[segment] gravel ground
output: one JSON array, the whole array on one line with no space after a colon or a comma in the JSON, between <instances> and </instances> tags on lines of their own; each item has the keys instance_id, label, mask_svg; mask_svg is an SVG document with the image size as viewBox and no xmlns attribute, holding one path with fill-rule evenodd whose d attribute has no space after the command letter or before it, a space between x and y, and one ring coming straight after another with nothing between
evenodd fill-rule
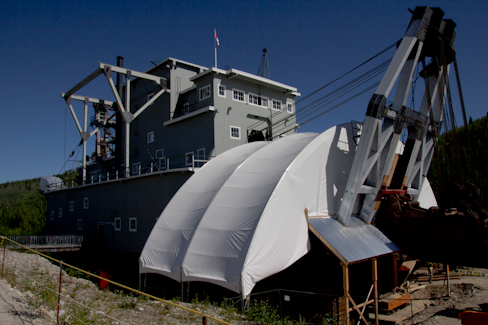
<instances>
[{"instance_id":1,"label":"gravel ground","mask_svg":"<svg viewBox=\"0 0 488 325\"><path fill-rule=\"evenodd\" d=\"M62 294L60 312L60 320L67 324L83 324L87 323L102 324L202 324L201 313L235 324L248 323L240 319L240 315L231 310L199 302L190 304L177 302L179 305L199 311L199 315L158 301L148 300L135 295L99 290L97 286L88 280L70 276L63 270ZM46 259L37 255L7 250L6 258L5 277L0 282L0 324L51 324L56 323L57 311L57 296L60 271L59 267L51 263ZM219 324L215 320L208 319L208 324Z\"/></svg>"},{"instance_id":2,"label":"gravel ground","mask_svg":"<svg viewBox=\"0 0 488 325\"><path fill-rule=\"evenodd\" d=\"M446 284L442 281L438 281L428 285L425 289L416 291L412 295L412 299L429 299L429 305L426 310L401 323L402 325L413 324L438 325L457 325L462 323L458 318L459 312L470 310L481 311L481 305L488 303L488 270L484 269L469 269L471 270L485 273L484 277L474 276L464 276L457 280L450 280L451 296L447 296L447 289Z\"/></svg>"},{"instance_id":3,"label":"gravel ground","mask_svg":"<svg viewBox=\"0 0 488 325\"><path fill-rule=\"evenodd\" d=\"M86 323L103 324L201 324L201 314L195 314L158 301L146 300L138 296L99 290L95 284L85 279L71 276L63 271L62 297L60 311L60 319L66 324L82 324ZM4 280L0 280L0 325L21 324L43 325L56 323L57 309L57 298L59 275L59 267L51 263L46 259L37 255L7 250ZM447 287L441 282L430 284L424 289L414 292L411 298L428 300L428 307L421 313L400 324L452 325L461 323L457 318L460 312L466 310L481 311L481 305L488 303L488 270L480 269L472 269L486 273L484 277L464 276L458 280L451 280L451 296L447 297ZM190 304L177 302L178 304L234 324L250 324L234 311L200 302ZM215 321L209 320L207 324L219 324Z\"/></svg>"}]
</instances>

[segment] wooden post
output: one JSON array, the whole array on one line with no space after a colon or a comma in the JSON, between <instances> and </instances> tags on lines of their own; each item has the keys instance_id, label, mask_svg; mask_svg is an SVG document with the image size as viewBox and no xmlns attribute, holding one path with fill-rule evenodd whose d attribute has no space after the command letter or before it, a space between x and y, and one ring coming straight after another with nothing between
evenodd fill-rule
<instances>
[{"instance_id":1,"label":"wooden post","mask_svg":"<svg viewBox=\"0 0 488 325\"><path fill-rule=\"evenodd\" d=\"M4 269L6 254L6 242L4 237L3 236L2 241L4 245L3 257L2 270L2 280L4 276Z\"/></svg>"},{"instance_id":2,"label":"wooden post","mask_svg":"<svg viewBox=\"0 0 488 325\"><path fill-rule=\"evenodd\" d=\"M396 254L393 254L393 262L394 274L393 272L394 280L394 287L397 288L399 284L398 283L398 264L397 262L398 258Z\"/></svg>"},{"instance_id":3,"label":"wooden post","mask_svg":"<svg viewBox=\"0 0 488 325\"><path fill-rule=\"evenodd\" d=\"M340 297L339 306L339 321L340 323L345 325L349 325L349 301L348 297L349 293L349 274L348 265L343 263L341 263L342 268L343 272L343 290L344 292L343 297Z\"/></svg>"},{"instance_id":4,"label":"wooden post","mask_svg":"<svg viewBox=\"0 0 488 325\"><path fill-rule=\"evenodd\" d=\"M377 259L373 257L372 260L372 273L374 289L374 304L375 324L379 325L378 312L378 291L377 282L378 278L377 269Z\"/></svg>"},{"instance_id":5,"label":"wooden post","mask_svg":"<svg viewBox=\"0 0 488 325\"><path fill-rule=\"evenodd\" d=\"M447 279L447 288L449 298L451 296L450 287L450 280L449 269L449 265L447 265L446 273Z\"/></svg>"},{"instance_id":6,"label":"wooden post","mask_svg":"<svg viewBox=\"0 0 488 325\"><path fill-rule=\"evenodd\" d=\"M62 287L62 272L63 268L62 261L60 263L60 270L59 287L58 299L57 308L57 324L59 325L59 322L60 306L61 293Z\"/></svg>"}]
</instances>

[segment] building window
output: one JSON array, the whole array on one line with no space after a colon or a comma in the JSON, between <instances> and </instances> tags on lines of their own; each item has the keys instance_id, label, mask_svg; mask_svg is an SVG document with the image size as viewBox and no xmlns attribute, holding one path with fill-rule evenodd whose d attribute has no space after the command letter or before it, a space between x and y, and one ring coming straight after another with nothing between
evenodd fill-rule
<instances>
[{"instance_id":1,"label":"building window","mask_svg":"<svg viewBox=\"0 0 488 325\"><path fill-rule=\"evenodd\" d=\"M197 150L197 156L196 158L200 160L204 160L205 158L205 148L201 148Z\"/></svg>"},{"instance_id":2,"label":"building window","mask_svg":"<svg viewBox=\"0 0 488 325\"><path fill-rule=\"evenodd\" d=\"M190 110L189 105L189 103L185 103L183 106L183 114L188 114Z\"/></svg>"},{"instance_id":3,"label":"building window","mask_svg":"<svg viewBox=\"0 0 488 325\"><path fill-rule=\"evenodd\" d=\"M82 219L77 219L77 228L78 230L82 230Z\"/></svg>"},{"instance_id":4,"label":"building window","mask_svg":"<svg viewBox=\"0 0 488 325\"><path fill-rule=\"evenodd\" d=\"M245 101L244 98L244 92L239 90L233 90L233 98L234 100L243 102Z\"/></svg>"},{"instance_id":5,"label":"building window","mask_svg":"<svg viewBox=\"0 0 488 325\"><path fill-rule=\"evenodd\" d=\"M74 211L74 201L70 201L70 211Z\"/></svg>"},{"instance_id":6,"label":"building window","mask_svg":"<svg viewBox=\"0 0 488 325\"><path fill-rule=\"evenodd\" d=\"M240 140L240 127L232 126L230 126L230 138L232 139L236 139Z\"/></svg>"},{"instance_id":7,"label":"building window","mask_svg":"<svg viewBox=\"0 0 488 325\"><path fill-rule=\"evenodd\" d=\"M55 214L54 211L51 211L51 220L55 220L54 219Z\"/></svg>"},{"instance_id":8,"label":"building window","mask_svg":"<svg viewBox=\"0 0 488 325\"><path fill-rule=\"evenodd\" d=\"M220 83L218 91L218 95L221 97L224 97L225 99L226 95L226 87L225 85L221 85Z\"/></svg>"},{"instance_id":9,"label":"building window","mask_svg":"<svg viewBox=\"0 0 488 325\"><path fill-rule=\"evenodd\" d=\"M154 142L154 132L149 132L147 135L147 142L150 143Z\"/></svg>"},{"instance_id":10,"label":"building window","mask_svg":"<svg viewBox=\"0 0 488 325\"><path fill-rule=\"evenodd\" d=\"M264 98L262 98L261 101L261 106L268 108L269 107L268 103L268 99Z\"/></svg>"},{"instance_id":11,"label":"building window","mask_svg":"<svg viewBox=\"0 0 488 325\"><path fill-rule=\"evenodd\" d=\"M193 152L189 152L185 153L185 165L188 166L192 166L194 152L192 151Z\"/></svg>"},{"instance_id":12,"label":"building window","mask_svg":"<svg viewBox=\"0 0 488 325\"><path fill-rule=\"evenodd\" d=\"M210 97L210 85L208 85L199 89L199 100L203 100Z\"/></svg>"},{"instance_id":13,"label":"building window","mask_svg":"<svg viewBox=\"0 0 488 325\"><path fill-rule=\"evenodd\" d=\"M272 108L275 110L281 110L281 105L283 104L279 101L273 100L272 103Z\"/></svg>"},{"instance_id":14,"label":"building window","mask_svg":"<svg viewBox=\"0 0 488 325\"><path fill-rule=\"evenodd\" d=\"M248 100L249 104L258 105L259 99L259 97L255 95L249 94L248 97L249 99Z\"/></svg>"},{"instance_id":15,"label":"building window","mask_svg":"<svg viewBox=\"0 0 488 325\"><path fill-rule=\"evenodd\" d=\"M60 219L63 215L63 208L59 208L58 211L58 216Z\"/></svg>"},{"instance_id":16,"label":"building window","mask_svg":"<svg viewBox=\"0 0 488 325\"><path fill-rule=\"evenodd\" d=\"M141 163L140 162L132 164L132 175L140 175L141 171Z\"/></svg>"},{"instance_id":17,"label":"building window","mask_svg":"<svg viewBox=\"0 0 488 325\"><path fill-rule=\"evenodd\" d=\"M293 113L293 105L289 103L287 105L287 112L289 113Z\"/></svg>"},{"instance_id":18,"label":"building window","mask_svg":"<svg viewBox=\"0 0 488 325\"><path fill-rule=\"evenodd\" d=\"M87 197L88 198L84 198L83 205L84 209L88 209L89 207L89 198Z\"/></svg>"},{"instance_id":19,"label":"building window","mask_svg":"<svg viewBox=\"0 0 488 325\"><path fill-rule=\"evenodd\" d=\"M137 230L137 218L129 218L129 231L132 232L136 232Z\"/></svg>"},{"instance_id":20,"label":"building window","mask_svg":"<svg viewBox=\"0 0 488 325\"><path fill-rule=\"evenodd\" d=\"M156 150L155 155L156 155L156 159L160 159L164 157L164 149L158 149L160 150Z\"/></svg>"},{"instance_id":21,"label":"building window","mask_svg":"<svg viewBox=\"0 0 488 325\"><path fill-rule=\"evenodd\" d=\"M121 218L115 218L114 221L114 230L116 231L120 231L121 229Z\"/></svg>"}]
</instances>

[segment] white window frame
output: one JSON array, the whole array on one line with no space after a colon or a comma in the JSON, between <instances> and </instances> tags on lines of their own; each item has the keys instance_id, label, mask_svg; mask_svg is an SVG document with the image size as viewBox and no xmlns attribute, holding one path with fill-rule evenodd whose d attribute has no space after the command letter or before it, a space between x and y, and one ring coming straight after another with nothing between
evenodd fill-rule
<instances>
[{"instance_id":1,"label":"white window frame","mask_svg":"<svg viewBox=\"0 0 488 325\"><path fill-rule=\"evenodd\" d=\"M269 98L265 97L262 97L261 95L261 107L269 108ZM265 106L263 103L264 99L267 103L266 104Z\"/></svg>"},{"instance_id":2,"label":"white window frame","mask_svg":"<svg viewBox=\"0 0 488 325\"><path fill-rule=\"evenodd\" d=\"M210 84L207 85L200 88L199 89L199 100L201 101L211 97L210 88Z\"/></svg>"},{"instance_id":3,"label":"white window frame","mask_svg":"<svg viewBox=\"0 0 488 325\"><path fill-rule=\"evenodd\" d=\"M83 207L84 209L88 209L89 207L89 198L87 197L85 197L83 201Z\"/></svg>"},{"instance_id":4,"label":"white window frame","mask_svg":"<svg viewBox=\"0 0 488 325\"><path fill-rule=\"evenodd\" d=\"M74 211L74 201L70 201L70 210L71 212Z\"/></svg>"},{"instance_id":5,"label":"white window frame","mask_svg":"<svg viewBox=\"0 0 488 325\"><path fill-rule=\"evenodd\" d=\"M291 114L295 113L294 112L293 103L287 102L287 112Z\"/></svg>"},{"instance_id":6,"label":"white window frame","mask_svg":"<svg viewBox=\"0 0 488 325\"><path fill-rule=\"evenodd\" d=\"M137 232L137 218L129 218L129 232ZM135 223L135 228L132 228L132 221L136 222Z\"/></svg>"},{"instance_id":7,"label":"white window frame","mask_svg":"<svg viewBox=\"0 0 488 325\"><path fill-rule=\"evenodd\" d=\"M250 105L259 106L260 106L259 104L259 100L260 96L257 95L252 93L248 93L248 102ZM256 99L256 103L253 102L254 97Z\"/></svg>"},{"instance_id":8,"label":"white window frame","mask_svg":"<svg viewBox=\"0 0 488 325\"><path fill-rule=\"evenodd\" d=\"M82 219L77 219L77 230L82 230Z\"/></svg>"},{"instance_id":9,"label":"white window frame","mask_svg":"<svg viewBox=\"0 0 488 325\"><path fill-rule=\"evenodd\" d=\"M132 166L131 171L132 175L140 175L141 173L141 162L135 162L137 163L133 163Z\"/></svg>"},{"instance_id":10,"label":"white window frame","mask_svg":"<svg viewBox=\"0 0 488 325\"><path fill-rule=\"evenodd\" d=\"M197 150L197 156L199 160L205 159L205 148L201 148Z\"/></svg>"},{"instance_id":11,"label":"white window frame","mask_svg":"<svg viewBox=\"0 0 488 325\"><path fill-rule=\"evenodd\" d=\"M274 99L273 98L271 107L273 110L280 111L281 111L283 107L283 103L281 101ZM279 108L274 108L276 107L275 106L277 107L279 104Z\"/></svg>"},{"instance_id":12,"label":"white window frame","mask_svg":"<svg viewBox=\"0 0 488 325\"><path fill-rule=\"evenodd\" d=\"M155 95L154 91L153 93L148 94L147 97L147 101L148 103L150 99L151 100ZM154 104L153 102L151 105Z\"/></svg>"},{"instance_id":13,"label":"white window frame","mask_svg":"<svg viewBox=\"0 0 488 325\"><path fill-rule=\"evenodd\" d=\"M230 138L233 139L240 140L241 138L241 128L237 126L232 126L231 124L230 129ZM237 130L238 136L233 136L233 128Z\"/></svg>"},{"instance_id":14,"label":"white window frame","mask_svg":"<svg viewBox=\"0 0 488 325\"><path fill-rule=\"evenodd\" d=\"M193 161L194 151L190 152L185 153L185 166L192 166ZM192 157L191 161L190 159L189 161L188 157Z\"/></svg>"},{"instance_id":15,"label":"white window frame","mask_svg":"<svg viewBox=\"0 0 488 325\"><path fill-rule=\"evenodd\" d=\"M121 218L119 217L115 218L114 219L114 230L117 231L121 231L122 224L121 222ZM117 225L118 222L118 227Z\"/></svg>"},{"instance_id":16,"label":"white window frame","mask_svg":"<svg viewBox=\"0 0 488 325\"><path fill-rule=\"evenodd\" d=\"M164 158L164 149L159 149L155 151L155 153L156 159L159 159Z\"/></svg>"},{"instance_id":17,"label":"white window frame","mask_svg":"<svg viewBox=\"0 0 488 325\"><path fill-rule=\"evenodd\" d=\"M159 170L166 170L167 168L167 161L166 157L161 157L163 158L158 159L157 163L159 168Z\"/></svg>"},{"instance_id":18,"label":"white window frame","mask_svg":"<svg viewBox=\"0 0 488 325\"><path fill-rule=\"evenodd\" d=\"M154 141L154 131L150 131L152 132L148 132L147 135L147 143L153 143Z\"/></svg>"},{"instance_id":19,"label":"white window frame","mask_svg":"<svg viewBox=\"0 0 488 325\"><path fill-rule=\"evenodd\" d=\"M221 97L226 98L226 86L221 84L219 84L218 87L218 96ZM220 93L221 87L223 88L223 94Z\"/></svg>"},{"instance_id":20,"label":"white window frame","mask_svg":"<svg viewBox=\"0 0 488 325\"><path fill-rule=\"evenodd\" d=\"M235 101L241 102L245 103L246 102L246 98L245 93L243 90L235 89L233 89L232 95L232 99ZM236 99L236 93L242 93L242 100L238 99Z\"/></svg>"},{"instance_id":21,"label":"white window frame","mask_svg":"<svg viewBox=\"0 0 488 325\"><path fill-rule=\"evenodd\" d=\"M190 110L189 103L189 102L185 103L184 102L183 109L183 114L188 114Z\"/></svg>"},{"instance_id":22,"label":"white window frame","mask_svg":"<svg viewBox=\"0 0 488 325\"><path fill-rule=\"evenodd\" d=\"M51 212L51 220L54 220L55 218L55 213L53 209Z\"/></svg>"}]
</instances>

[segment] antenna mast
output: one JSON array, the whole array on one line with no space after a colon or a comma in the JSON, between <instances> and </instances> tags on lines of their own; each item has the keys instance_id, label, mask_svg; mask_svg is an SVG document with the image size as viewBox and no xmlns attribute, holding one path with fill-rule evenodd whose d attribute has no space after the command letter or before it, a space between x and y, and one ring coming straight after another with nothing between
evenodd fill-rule
<instances>
[{"instance_id":1,"label":"antenna mast","mask_svg":"<svg viewBox=\"0 0 488 325\"><path fill-rule=\"evenodd\" d=\"M268 59L267 50L265 47L262 51L263 53L259 69L257 74L258 76L261 75L262 77L266 77L266 72L267 74L267 78L270 79L270 75L269 68Z\"/></svg>"}]
</instances>

